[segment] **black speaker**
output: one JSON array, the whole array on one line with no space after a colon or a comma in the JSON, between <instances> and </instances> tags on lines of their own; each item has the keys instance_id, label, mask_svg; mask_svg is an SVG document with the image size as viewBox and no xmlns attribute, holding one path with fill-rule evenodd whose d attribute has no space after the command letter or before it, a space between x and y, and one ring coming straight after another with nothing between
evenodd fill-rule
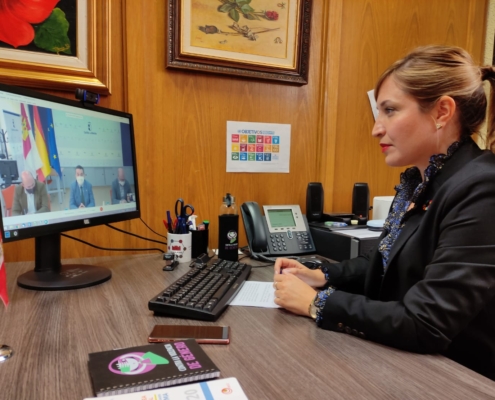
<instances>
[{"instance_id":1,"label":"black speaker","mask_svg":"<svg viewBox=\"0 0 495 400\"><path fill-rule=\"evenodd\" d=\"M306 215L308 222L317 221L322 219L324 203L324 192L322 184L319 182L310 182L307 187L306 204Z\"/></svg>"},{"instance_id":2,"label":"black speaker","mask_svg":"<svg viewBox=\"0 0 495 400\"><path fill-rule=\"evenodd\" d=\"M367 183L355 183L353 188L352 203L352 213L359 218L367 221L369 216L369 189Z\"/></svg>"}]
</instances>

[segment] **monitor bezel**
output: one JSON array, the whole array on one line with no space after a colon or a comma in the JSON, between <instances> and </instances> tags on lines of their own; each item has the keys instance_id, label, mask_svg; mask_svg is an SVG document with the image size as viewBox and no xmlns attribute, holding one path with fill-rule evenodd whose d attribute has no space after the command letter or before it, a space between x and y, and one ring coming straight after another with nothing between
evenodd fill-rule
<instances>
[{"instance_id":1,"label":"monitor bezel","mask_svg":"<svg viewBox=\"0 0 495 400\"><path fill-rule=\"evenodd\" d=\"M0 83L0 91L52 102L80 109L90 110L97 113L101 113L129 119L130 124L129 128L133 161L133 166L136 210L113 214L109 214L95 217L85 218L69 221L60 222L32 227L19 229L17 236L12 235L5 237L4 220L2 213L0 211L0 225L2 240L6 243L60 233L112 223L126 221L140 217L141 213L136 152L133 115L127 112L89 104L84 104L82 102L48 94L29 89Z\"/></svg>"}]
</instances>

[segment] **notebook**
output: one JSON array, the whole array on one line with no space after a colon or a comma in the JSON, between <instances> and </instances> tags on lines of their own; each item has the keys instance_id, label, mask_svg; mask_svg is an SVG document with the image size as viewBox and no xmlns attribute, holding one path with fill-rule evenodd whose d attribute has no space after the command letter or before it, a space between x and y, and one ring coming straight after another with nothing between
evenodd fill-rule
<instances>
[{"instance_id":1,"label":"notebook","mask_svg":"<svg viewBox=\"0 0 495 400\"><path fill-rule=\"evenodd\" d=\"M208 356L201 348L193 338L182 341L154 344L89 354L89 360L88 364L90 375L95 393L98 397L112 395L130 393L215 378L220 376L220 371Z\"/></svg>"}]
</instances>

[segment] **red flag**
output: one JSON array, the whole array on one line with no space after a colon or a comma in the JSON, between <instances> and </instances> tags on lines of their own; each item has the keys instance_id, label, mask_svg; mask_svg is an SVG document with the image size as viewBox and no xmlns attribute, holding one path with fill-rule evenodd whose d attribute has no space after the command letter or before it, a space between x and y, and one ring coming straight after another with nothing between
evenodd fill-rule
<instances>
[{"instance_id":1,"label":"red flag","mask_svg":"<svg viewBox=\"0 0 495 400\"><path fill-rule=\"evenodd\" d=\"M26 113L24 106L24 104L21 104L22 125L23 135L22 134L23 142L23 154L25 159L27 158L29 153L31 150L31 143L29 135L29 130L31 129Z\"/></svg>"},{"instance_id":2,"label":"red flag","mask_svg":"<svg viewBox=\"0 0 495 400\"><path fill-rule=\"evenodd\" d=\"M7 306L9 302L9 300L7 290L7 284L5 266L3 250L1 235L0 236L0 297L2 300L5 306Z\"/></svg>"},{"instance_id":3,"label":"red flag","mask_svg":"<svg viewBox=\"0 0 495 400\"><path fill-rule=\"evenodd\" d=\"M22 133L23 141L23 152L25 163L25 169L31 172L32 175L34 176L38 175L38 170L42 168L43 164L40 158L36 144L34 139L32 135L31 128L27 114L23 103L21 103L21 116L23 135Z\"/></svg>"}]
</instances>

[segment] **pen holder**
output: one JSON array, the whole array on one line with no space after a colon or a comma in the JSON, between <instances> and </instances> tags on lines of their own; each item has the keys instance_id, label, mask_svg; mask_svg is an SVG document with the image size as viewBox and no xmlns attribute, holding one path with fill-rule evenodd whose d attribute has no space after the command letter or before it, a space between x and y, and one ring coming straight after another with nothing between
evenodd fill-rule
<instances>
[{"instance_id":1,"label":"pen holder","mask_svg":"<svg viewBox=\"0 0 495 400\"><path fill-rule=\"evenodd\" d=\"M179 263L191 262L191 248L192 236L190 232L187 234L177 234L167 233L167 248L169 252L173 252L176 256Z\"/></svg>"},{"instance_id":2,"label":"pen holder","mask_svg":"<svg viewBox=\"0 0 495 400\"><path fill-rule=\"evenodd\" d=\"M191 230L192 238L192 242L191 257L196 258L200 255L204 253L208 254L208 250L209 230Z\"/></svg>"}]
</instances>

